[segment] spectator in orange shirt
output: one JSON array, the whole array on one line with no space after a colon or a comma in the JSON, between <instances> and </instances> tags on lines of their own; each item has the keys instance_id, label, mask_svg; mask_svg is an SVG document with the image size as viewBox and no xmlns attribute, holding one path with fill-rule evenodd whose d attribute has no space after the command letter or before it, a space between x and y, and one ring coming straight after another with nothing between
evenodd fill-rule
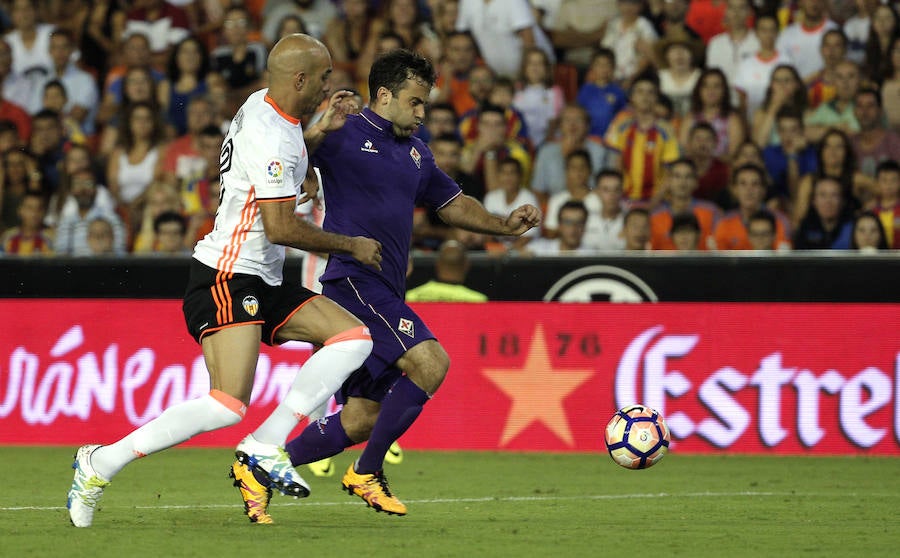
<instances>
[{"instance_id":1,"label":"spectator in orange shirt","mask_svg":"<svg viewBox=\"0 0 900 558\"><path fill-rule=\"evenodd\" d=\"M777 226L775 217L769 210L761 209L751 216L747 226L748 232L748 238L753 250L762 251L775 249L776 228Z\"/></svg>"},{"instance_id":2,"label":"spectator in orange shirt","mask_svg":"<svg viewBox=\"0 0 900 558\"><path fill-rule=\"evenodd\" d=\"M477 67L478 59L478 48L470 33L457 31L449 34L444 41L443 56L442 61L438 67L439 71L435 89L437 95L434 102L448 102L454 106L457 116L460 116L477 107L477 102L470 92L470 78L473 69ZM491 86L493 81L492 72L485 72L490 76Z\"/></svg>"},{"instance_id":3,"label":"spectator in orange shirt","mask_svg":"<svg viewBox=\"0 0 900 558\"><path fill-rule=\"evenodd\" d=\"M754 247L750 242L747 228L750 218L758 211L765 208L764 203L767 188L764 170L756 165L744 165L733 171L734 190L738 204L738 208L720 219L714 230L714 237L716 248L720 250L750 250ZM776 216L776 248L790 248L790 228L787 218L779 212Z\"/></svg>"},{"instance_id":4,"label":"spectator in orange shirt","mask_svg":"<svg viewBox=\"0 0 900 558\"><path fill-rule=\"evenodd\" d=\"M693 162L687 159L679 159L669 166L667 172L667 199L660 208L651 215L651 245L653 250L675 250L676 246L671 235L675 215L688 213L696 217L699 229L698 241L692 249L706 250L712 242L712 235L717 220L722 216L717 206L710 202L691 197L698 187L697 172Z\"/></svg>"},{"instance_id":5,"label":"spectator in orange shirt","mask_svg":"<svg viewBox=\"0 0 900 558\"><path fill-rule=\"evenodd\" d=\"M675 250L682 251L691 251L696 250L700 243L701 234L700 225L696 217L693 213L680 213L673 216L669 235L671 239Z\"/></svg>"}]
</instances>

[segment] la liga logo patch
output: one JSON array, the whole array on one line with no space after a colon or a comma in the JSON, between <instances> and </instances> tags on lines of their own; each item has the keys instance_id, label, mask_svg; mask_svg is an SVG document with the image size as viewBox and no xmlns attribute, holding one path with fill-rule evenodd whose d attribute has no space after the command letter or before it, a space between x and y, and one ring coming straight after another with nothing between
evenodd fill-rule
<instances>
[{"instance_id":1,"label":"la liga logo patch","mask_svg":"<svg viewBox=\"0 0 900 558\"><path fill-rule=\"evenodd\" d=\"M272 184L280 183L283 181L284 171L284 165L280 159L270 159L267 163L266 167L267 183Z\"/></svg>"}]
</instances>

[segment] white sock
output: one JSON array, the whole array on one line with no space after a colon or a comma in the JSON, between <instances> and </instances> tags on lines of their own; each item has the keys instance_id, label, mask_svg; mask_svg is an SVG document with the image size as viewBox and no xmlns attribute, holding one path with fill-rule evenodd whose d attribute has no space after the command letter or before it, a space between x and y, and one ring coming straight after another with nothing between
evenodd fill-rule
<instances>
[{"instance_id":1,"label":"white sock","mask_svg":"<svg viewBox=\"0 0 900 558\"><path fill-rule=\"evenodd\" d=\"M300 421L327 403L329 397L337 391L349 375L361 366L371 351L372 342L366 330L366 338L357 337L331 342L330 340L305 363L297 375L284 399L264 422L252 434L258 442L283 446L288 436Z\"/></svg>"},{"instance_id":2,"label":"white sock","mask_svg":"<svg viewBox=\"0 0 900 558\"><path fill-rule=\"evenodd\" d=\"M133 460L154 453L181 443L200 433L218 429L238 423L243 417L245 410L243 403L235 398L217 390L212 390L209 394L197 399L186 401L168 408L158 417L145 424L113 444L98 448L91 456L91 465L103 477L109 480Z\"/></svg>"}]
</instances>

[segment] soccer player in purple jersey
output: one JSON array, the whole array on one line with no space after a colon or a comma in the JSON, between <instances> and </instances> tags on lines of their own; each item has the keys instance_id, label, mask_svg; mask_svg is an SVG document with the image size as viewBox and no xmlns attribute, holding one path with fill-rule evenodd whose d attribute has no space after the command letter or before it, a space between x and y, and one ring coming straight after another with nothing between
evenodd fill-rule
<instances>
[{"instance_id":1,"label":"soccer player in purple jersey","mask_svg":"<svg viewBox=\"0 0 900 558\"><path fill-rule=\"evenodd\" d=\"M382 469L386 451L412 424L443 381L449 368L449 356L422 320L405 304L405 275L411 238L414 207L420 202L435 209L447 224L485 234L517 236L540 224L541 214L537 207L523 204L504 218L489 214L477 200L463 194L457 184L437 167L428 146L412 134L424 120L426 104L435 81L435 70L427 58L403 49L387 52L374 61L369 76L370 106L357 115L349 115L343 127L327 134L313 126L304 137L325 183L326 213L324 230L351 236L364 235L382 242L382 271L370 269L342 255L332 255L321 279L324 294L354 314L369 327L375 345L364 366L350 376L336 395L344 405L340 412L312 423L285 447L294 466L335 455L352 445L369 440L360 458L347 469L342 482L346 491L359 496L376 510L404 516L408 508L392 494Z\"/></svg>"}]
</instances>

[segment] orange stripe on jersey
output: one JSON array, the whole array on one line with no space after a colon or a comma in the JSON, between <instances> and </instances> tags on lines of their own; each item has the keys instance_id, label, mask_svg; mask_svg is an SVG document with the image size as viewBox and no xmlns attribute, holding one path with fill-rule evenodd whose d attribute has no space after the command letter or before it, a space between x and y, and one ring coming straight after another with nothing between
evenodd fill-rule
<instances>
[{"instance_id":1,"label":"orange stripe on jersey","mask_svg":"<svg viewBox=\"0 0 900 558\"><path fill-rule=\"evenodd\" d=\"M264 98L264 101L268 104L281 116L286 120L295 126L300 124L300 120L291 116L280 108L271 97L267 93Z\"/></svg>"},{"instance_id":2,"label":"orange stripe on jersey","mask_svg":"<svg viewBox=\"0 0 900 558\"><path fill-rule=\"evenodd\" d=\"M277 202L292 201L296 201L297 197L295 196L285 196L287 197L272 198L268 198L256 199L256 203L266 203Z\"/></svg>"},{"instance_id":3,"label":"orange stripe on jersey","mask_svg":"<svg viewBox=\"0 0 900 558\"><path fill-rule=\"evenodd\" d=\"M232 273L234 264L238 257L241 246L247 237L258 208L256 204L255 193L255 188L251 186L241 212L241 219L232 232L229 244L223 251L216 268L227 273Z\"/></svg>"},{"instance_id":4,"label":"orange stripe on jersey","mask_svg":"<svg viewBox=\"0 0 900 558\"><path fill-rule=\"evenodd\" d=\"M242 418L245 416L247 409L246 405L240 400L220 390L212 389L209 393L210 396L218 402Z\"/></svg>"}]
</instances>

